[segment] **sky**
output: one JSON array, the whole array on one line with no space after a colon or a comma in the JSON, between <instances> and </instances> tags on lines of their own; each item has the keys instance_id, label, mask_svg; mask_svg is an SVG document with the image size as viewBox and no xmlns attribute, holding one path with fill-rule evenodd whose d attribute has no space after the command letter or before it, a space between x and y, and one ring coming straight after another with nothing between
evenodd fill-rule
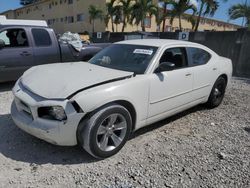
<instances>
[{"instance_id":1,"label":"sky","mask_svg":"<svg viewBox=\"0 0 250 188\"><path fill-rule=\"evenodd\" d=\"M227 3L224 3L223 0L219 0L220 4L219 8L216 12L216 13L212 18L221 20L227 22L234 23L240 25L242 24L242 19L234 20L235 21L228 20L228 11L229 7L235 4L240 3L245 3L246 0L228 0ZM21 1L17 0L0 0L0 12L7 11L5 10L13 9L17 8L21 6L19 3ZM193 1L198 1L196 0L190 0ZM250 0L247 1L250 3Z\"/></svg>"}]
</instances>

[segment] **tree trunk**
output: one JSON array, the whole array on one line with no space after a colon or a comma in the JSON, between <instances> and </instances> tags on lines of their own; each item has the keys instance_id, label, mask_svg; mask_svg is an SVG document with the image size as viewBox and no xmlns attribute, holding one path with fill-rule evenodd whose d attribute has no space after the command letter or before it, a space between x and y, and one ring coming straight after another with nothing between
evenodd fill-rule
<instances>
[{"instance_id":1,"label":"tree trunk","mask_svg":"<svg viewBox=\"0 0 250 188\"><path fill-rule=\"evenodd\" d=\"M114 32L114 24L113 15L111 15L111 22L112 28L112 32Z\"/></svg>"},{"instance_id":2,"label":"tree trunk","mask_svg":"<svg viewBox=\"0 0 250 188\"><path fill-rule=\"evenodd\" d=\"M168 4L164 3L164 7L163 16L163 21L162 32L165 32L166 19L165 15L166 17L167 9L167 5Z\"/></svg>"},{"instance_id":3,"label":"tree trunk","mask_svg":"<svg viewBox=\"0 0 250 188\"><path fill-rule=\"evenodd\" d=\"M145 19L142 19L141 23L142 31L145 32Z\"/></svg>"},{"instance_id":4,"label":"tree trunk","mask_svg":"<svg viewBox=\"0 0 250 188\"><path fill-rule=\"evenodd\" d=\"M124 18L123 21L122 32L124 32L126 23L126 18Z\"/></svg>"},{"instance_id":5,"label":"tree trunk","mask_svg":"<svg viewBox=\"0 0 250 188\"><path fill-rule=\"evenodd\" d=\"M198 28L200 23L201 15L203 11L204 5L205 5L203 1L201 4L201 6L199 12L199 14L196 22L195 29L194 31L198 31Z\"/></svg>"},{"instance_id":6,"label":"tree trunk","mask_svg":"<svg viewBox=\"0 0 250 188\"><path fill-rule=\"evenodd\" d=\"M179 28L181 32L182 30L182 26L181 19L181 15L179 15Z\"/></svg>"},{"instance_id":7,"label":"tree trunk","mask_svg":"<svg viewBox=\"0 0 250 188\"><path fill-rule=\"evenodd\" d=\"M92 25L92 34L94 34L95 30L95 20L93 18Z\"/></svg>"}]
</instances>

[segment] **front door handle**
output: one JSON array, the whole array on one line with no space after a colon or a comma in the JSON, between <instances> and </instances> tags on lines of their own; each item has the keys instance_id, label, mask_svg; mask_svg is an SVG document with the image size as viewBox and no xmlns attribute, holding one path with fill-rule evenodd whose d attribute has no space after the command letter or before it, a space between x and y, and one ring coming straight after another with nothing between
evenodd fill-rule
<instances>
[{"instance_id":1,"label":"front door handle","mask_svg":"<svg viewBox=\"0 0 250 188\"><path fill-rule=\"evenodd\" d=\"M186 77L191 76L191 73L188 73L185 75Z\"/></svg>"},{"instance_id":2,"label":"front door handle","mask_svg":"<svg viewBox=\"0 0 250 188\"><path fill-rule=\"evenodd\" d=\"M213 68L214 71L218 69L217 68Z\"/></svg>"},{"instance_id":3,"label":"front door handle","mask_svg":"<svg viewBox=\"0 0 250 188\"><path fill-rule=\"evenodd\" d=\"M23 52L19 54L22 56L30 56L32 54L28 53L30 52L24 51Z\"/></svg>"}]
</instances>

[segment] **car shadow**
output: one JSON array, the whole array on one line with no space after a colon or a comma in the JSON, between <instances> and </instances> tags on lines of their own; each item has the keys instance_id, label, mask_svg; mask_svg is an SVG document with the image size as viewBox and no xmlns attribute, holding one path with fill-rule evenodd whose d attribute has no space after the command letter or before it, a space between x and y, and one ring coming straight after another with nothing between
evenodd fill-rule
<instances>
[{"instance_id":1,"label":"car shadow","mask_svg":"<svg viewBox=\"0 0 250 188\"><path fill-rule=\"evenodd\" d=\"M53 145L46 142L30 135L19 129L14 123L11 118L10 113L5 115L0 115L0 153L6 157L13 160L25 162L38 165L50 163L53 164L61 164L65 165L70 164L93 163L99 160L95 159L82 149L78 146L70 147L65 147ZM179 114L137 130L136 132L132 134L130 139L133 139L148 132L159 128L165 125L189 114L195 112L199 110L204 110L205 108L201 106L198 106L193 108Z\"/></svg>"},{"instance_id":2,"label":"car shadow","mask_svg":"<svg viewBox=\"0 0 250 188\"><path fill-rule=\"evenodd\" d=\"M244 129L249 135L250 133L250 127L245 127Z\"/></svg>"},{"instance_id":3,"label":"car shadow","mask_svg":"<svg viewBox=\"0 0 250 188\"><path fill-rule=\"evenodd\" d=\"M14 86L15 82L8 82L4 83L0 83L0 92L11 91Z\"/></svg>"},{"instance_id":4,"label":"car shadow","mask_svg":"<svg viewBox=\"0 0 250 188\"><path fill-rule=\"evenodd\" d=\"M0 153L6 157L17 161L28 162L28 163L40 165L49 163L54 164L72 164L89 163L98 161L92 157L86 152L78 146L70 147L65 147L53 145L46 142L26 133L17 127L12 120L10 114L0 115Z\"/></svg>"},{"instance_id":5,"label":"car shadow","mask_svg":"<svg viewBox=\"0 0 250 188\"><path fill-rule=\"evenodd\" d=\"M176 121L176 120L186 116L187 115L194 113L198 111L209 110L203 106L205 105L199 105L179 113L168 118L162 120L158 122L151 124L136 131L131 135L130 139L137 137L146 133L162 127L172 122Z\"/></svg>"}]
</instances>

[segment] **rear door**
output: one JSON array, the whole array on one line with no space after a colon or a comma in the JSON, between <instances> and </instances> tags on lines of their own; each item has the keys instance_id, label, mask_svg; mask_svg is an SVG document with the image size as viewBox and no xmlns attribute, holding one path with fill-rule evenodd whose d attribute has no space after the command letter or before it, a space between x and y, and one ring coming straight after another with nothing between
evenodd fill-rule
<instances>
[{"instance_id":1,"label":"rear door","mask_svg":"<svg viewBox=\"0 0 250 188\"><path fill-rule=\"evenodd\" d=\"M9 81L18 79L23 73L26 70L32 66L33 62L34 62L32 45L30 37L27 34L27 30L26 28L22 28L8 27L10 28L5 28L0 31L0 39L4 41L5 43L5 47L1 49L0 50L0 80L1 82L5 81Z\"/></svg>"},{"instance_id":2,"label":"rear door","mask_svg":"<svg viewBox=\"0 0 250 188\"><path fill-rule=\"evenodd\" d=\"M193 73L193 90L192 95L194 99L195 100L200 99L206 97L210 94L211 89L213 85L214 80L216 80L217 72L216 64L215 63L216 61L212 55L207 51L203 49L199 48L191 47L186 47L188 56L189 66L192 67Z\"/></svg>"}]
</instances>

